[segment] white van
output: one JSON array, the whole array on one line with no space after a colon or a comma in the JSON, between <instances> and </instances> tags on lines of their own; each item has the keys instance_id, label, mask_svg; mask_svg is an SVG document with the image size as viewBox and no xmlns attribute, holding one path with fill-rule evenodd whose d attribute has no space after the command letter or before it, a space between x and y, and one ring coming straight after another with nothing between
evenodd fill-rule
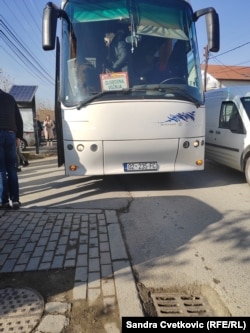
<instances>
[{"instance_id":1,"label":"white van","mask_svg":"<svg viewBox=\"0 0 250 333\"><path fill-rule=\"evenodd\" d=\"M26 107L28 108L20 107L19 108L20 112L22 116L23 122L23 137L21 141L21 146L22 150L26 150L26 147L29 146L34 146L36 142L35 138L34 121L34 114L32 108Z\"/></svg>"},{"instance_id":2,"label":"white van","mask_svg":"<svg viewBox=\"0 0 250 333\"><path fill-rule=\"evenodd\" d=\"M216 89L205 92L206 118L205 157L244 173L247 182L250 186L250 85L244 86L233 86L225 88Z\"/></svg>"}]
</instances>

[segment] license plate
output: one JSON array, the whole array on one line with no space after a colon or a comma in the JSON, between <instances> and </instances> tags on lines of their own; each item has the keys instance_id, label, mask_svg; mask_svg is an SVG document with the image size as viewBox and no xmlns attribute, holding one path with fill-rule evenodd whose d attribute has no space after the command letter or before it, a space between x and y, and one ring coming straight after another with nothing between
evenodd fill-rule
<instances>
[{"instance_id":1,"label":"license plate","mask_svg":"<svg viewBox=\"0 0 250 333\"><path fill-rule=\"evenodd\" d=\"M158 165L157 162L127 162L129 163L124 163L124 170L125 172L140 171L151 171L156 170L158 169Z\"/></svg>"}]
</instances>

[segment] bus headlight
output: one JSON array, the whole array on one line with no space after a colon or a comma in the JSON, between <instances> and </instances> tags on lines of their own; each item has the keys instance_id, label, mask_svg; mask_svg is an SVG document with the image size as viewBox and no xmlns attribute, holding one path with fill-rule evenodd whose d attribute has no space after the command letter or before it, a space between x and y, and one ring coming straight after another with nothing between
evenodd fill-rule
<instances>
[{"instance_id":1,"label":"bus headlight","mask_svg":"<svg viewBox=\"0 0 250 333\"><path fill-rule=\"evenodd\" d=\"M203 146L204 146L205 143L203 139L201 142L199 140L195 140L193 143L193 147L196 148L200 146L200 145ZM186 149L190 147L190 142L188 141L184 141L183 144L183 148Z\"/></svg>"},{"instance_id":2,"label":"bus headlight","mask_svg":"<svg viewBox=\"0 0 250 333\"><path fill-rule=\"evenodd\" d=\"M195 140L193 144L194 147L199 147L200 143L199 144L199 140Z\"/></svg>"},{"instance_id":3,"label":"bus headlight","mask_svg":"<svg viewBox=\"0 0 250 333\"><path fill-rule=\"evenodd\" d=\"M78 145L77 146L77 151L81 152L84 151L84 145L80 144Z\"/></svg>"}]
</instances>

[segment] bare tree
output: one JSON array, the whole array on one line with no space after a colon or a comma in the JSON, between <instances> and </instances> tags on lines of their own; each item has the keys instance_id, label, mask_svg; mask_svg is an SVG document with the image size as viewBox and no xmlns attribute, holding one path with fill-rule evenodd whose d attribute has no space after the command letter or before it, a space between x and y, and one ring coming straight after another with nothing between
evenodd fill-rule
<instances>
[{"instance_id":1,"label":"bare tree","mask_svg":"<svg viewBox=\"0 0 250 333\"><path fill-rule=\"evenodd\" d=\"M4 74L2 69L0 67L0 86L2 90L7 92L11 89L10 88L12 85L10 78L8 77Z\"/></svg>"}]
</instances>

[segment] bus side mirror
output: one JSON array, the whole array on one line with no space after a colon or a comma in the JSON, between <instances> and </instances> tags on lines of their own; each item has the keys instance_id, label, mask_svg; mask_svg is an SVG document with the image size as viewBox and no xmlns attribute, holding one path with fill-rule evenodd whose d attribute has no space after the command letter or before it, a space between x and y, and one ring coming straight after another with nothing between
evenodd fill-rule
<instances>
[{"instance_id":1,"label":"bus side mirror","mask_svg":"<svg viewBox=\"0 0 250 333\"><path fill-rule=\"evenodd\" d=\"M207 35L208 39L208 50L212 52L218 52L220 48L220 38L219 19L218 14L214 11L210 11L206 16Z\"/></svg>"},{"instance_id":2,"label":"bus side mirror","mask_svg":"<svg viewBox=\"0 0 250 333\"><path fill-rule=\"evenodd\" d=\"M42 45L44 50L53 50L55 47L56 34L57 24L57 20L59 16L59 8L51 2L48 2L45 7L43 12L42 31Z\"/></svg>"},{"instance_id":3,"label":"bus side mirror","mask_svg":"<svg viewBox=\"0 0 250 333\"><path fill-rule=\"evenodd\" d=\"M219 17L217 13L214 8L211 7L199 10L194 13L193 20L196 22L201 16L205 15L206 17L207 39L208 37L208 51L214 52L218 52L220 48L220 34Z\"/></svg>"}]
</instances>

